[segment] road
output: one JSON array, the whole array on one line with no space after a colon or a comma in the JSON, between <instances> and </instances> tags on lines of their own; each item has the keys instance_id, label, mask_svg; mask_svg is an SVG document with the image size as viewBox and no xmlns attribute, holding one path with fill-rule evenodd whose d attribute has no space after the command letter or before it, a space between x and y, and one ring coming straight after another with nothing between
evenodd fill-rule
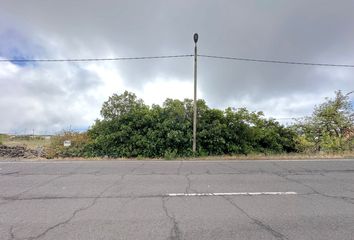
<instances>
[{"instance_id":1,"label":"road","mask_svg":"<svg viewBox=\"0 0 354 240\"><path fill-rule=\"evenodd\" d=\"M354 239L354 160L292 160L290 161L118 161L15 162L0 162L0 239L61 239L193 239Z\"/></svg>"}]
</instances>

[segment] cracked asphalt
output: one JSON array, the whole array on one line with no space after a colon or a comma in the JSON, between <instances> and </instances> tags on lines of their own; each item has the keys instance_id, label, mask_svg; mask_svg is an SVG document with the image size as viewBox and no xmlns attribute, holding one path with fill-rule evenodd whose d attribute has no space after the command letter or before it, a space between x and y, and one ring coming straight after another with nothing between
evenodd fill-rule
<instances>
[{"instance_id":1,"label":"cracked asphalt","mask_svg":"<svg viewBox=\"0 0 354 240\"><path fill-rule=\"evenodd\" d=\"M0 239L8 240L67 239L241 239L354 239L354 160L244 161L80 161L36 162L9 162L5 160L0 163ZM173 193L229 193L252 192L290 192L297 192L295 195L182 196L172 197L167 195Z\"/></svg>"}]
</instances>

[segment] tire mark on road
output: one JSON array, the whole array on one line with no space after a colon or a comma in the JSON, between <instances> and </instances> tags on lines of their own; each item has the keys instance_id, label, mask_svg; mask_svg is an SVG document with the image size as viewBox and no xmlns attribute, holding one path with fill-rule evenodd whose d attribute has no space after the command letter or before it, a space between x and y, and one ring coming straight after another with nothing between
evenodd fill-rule
<instances>
[{"instance_id":1,"label":"tire mark on road","mask_svg":"<svg viewBox=\"0 0 354 240\"><path fill-rule=\"evenodd\" d=\"M16 172L1 173L0 172L0 176L16 175L17 175L21 172L19 171L14 171Z\"/></svg>"}]
</instances>

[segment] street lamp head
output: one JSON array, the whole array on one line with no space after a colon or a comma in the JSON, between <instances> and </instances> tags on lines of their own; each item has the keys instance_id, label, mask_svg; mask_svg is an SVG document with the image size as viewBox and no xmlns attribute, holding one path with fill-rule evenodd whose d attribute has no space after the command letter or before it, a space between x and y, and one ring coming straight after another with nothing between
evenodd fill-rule
<instances>
[{"instance_id":1,"label":"street lamp head","mask_svg":"<svg viewBox=\"0 0 354 240\"><path fill-rule=\"evenodd\" d=\"M199 42L198 41L198 34L196 32L193 37L195 43Z\"/></svg>"}]
</instances>

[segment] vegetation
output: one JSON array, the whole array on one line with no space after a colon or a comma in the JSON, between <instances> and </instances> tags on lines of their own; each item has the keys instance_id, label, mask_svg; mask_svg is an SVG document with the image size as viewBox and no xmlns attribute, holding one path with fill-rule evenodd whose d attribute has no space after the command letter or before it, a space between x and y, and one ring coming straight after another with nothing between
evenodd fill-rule
<instances>
[{"instance_id":1,"label":"vegetation","mask_svg":"<svg viewBox=\"0 0 354 240\"><path fill-rule=\"evenodd\" d=\"M46 154L47 158L60 157L85 157L90 155L87 152L87 146L89 145L90 141L90 140L86 133L78 133L74 132L66 131L51 138L51 140L50 144L47 148L46 150ZM68 147L64 147L63 142L66 141L70 141L72 146Z\"/></svg>"},{"instance_id":2,"label":"vegetation","mask_svg":"<svg viewBox=\"0 0 354 240\"><path fill-rule=\"evenodd\" d=\"M4 134L3 136L3 134L0 134L0 145L4 144L3 143Z\"/></svg>"},{"instance_id":3,"label":"vegetation","mask_svg":"<svg viewBox=\"0 0 354 240\"><path fill-rule=\"evenodd\" d=\"M114 94L103 105L101 110L102 120L96 120L90 129L85 133L64 132L56 136L52 137L50 141L32 136L5 138L0 137L0 144L12 145L22 143L31 146L46 146L46 154L48 158L59 157L134 157L139 159L148 158L164 158L168 160L178 157L188 157L199 156L204 157L221 155L225 158L229 156L243 156L247 158L254 156L303 156L323 154L331 154L335 157L339 154L351 154L354 146L354 117L353 108L347 96L338 91L333 99L327 98L325 102L315 108L311 116L288 127L282 125L273 119L266 119L262 112L250 112L244 108L229 108L222 110L209 108L204 100L197 100L198 112L197 153L192 153L192 132L193 102L189 99L181 100L167 99L162 106L158 105L148 106L134 94L127 91L120 95ZM71 147L63 147L64 140L71 140Z\"/></svg>"},{"instance_id":4,"label":"vegetation","mask_svg":"<svg viewBox=\"0 0 354 240\"><path fill-rule=\"evenodd\" d=\"M315 108L313 114L292 127L297 132L298 138L297 140L298 150L304 152L316 152L320 151L329 152L353 151L354 135L354 118L353 107L351 104L347 95L343 95L341 91L336 91L334 99L327 98L325 102Z\"/></svg>"},{"instance_id":5,"label":"vegetation","mask_svg":"<svg viewBox=\"0 0 354 240\"><path fill-rule=\"evenodd\" d=\"M132 157L163 157L167 159L184 156L194 156L191 150L192 140L192 127L193 105L192 100L186 98L184 101L167 99L162 106L156 105L150 107L146 105L132 93L126 92L121 95L113 95L103 105L101 112L103 120L97 120L87 133L91 140L87 147L88 155L93 156ZM261 153L280 153L296 151L296 134L294 130L285 127L273 120L265 119L262 112L250 112L243 108L239 109L228 108L224 111L209 108L203 100L198 100L198 117L197 156Z\"/></svg>"},{"instance_id":6,"label":"vegetation","mask_svg":"<svg viewBox=\"0 0 354 240\"><path fill-rule=\"evenodd\" d=\"M10 146L25 146L30 149L36 149L39 147L45 147L49 145L50 143L50 139L46 139L45 137L41 136L24 135L18 136L12 136L4 134L0 134L0 142L5 145Z\"/></svg>"}]
</instances>

